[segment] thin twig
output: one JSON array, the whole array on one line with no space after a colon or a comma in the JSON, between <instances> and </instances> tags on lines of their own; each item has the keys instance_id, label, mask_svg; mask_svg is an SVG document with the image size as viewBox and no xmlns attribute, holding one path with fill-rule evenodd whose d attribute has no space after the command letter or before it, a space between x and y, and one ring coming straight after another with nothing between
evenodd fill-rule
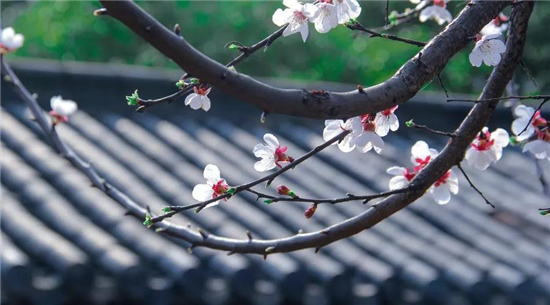
<instances>
[{"instance_id":1,"label":"thin twig","mask_svg":"<svg viewBox=\"0 0 550 305\"><path fill-rule=\"evenodd\" d=\"M154 223L161 221L183 211L184 211L196 208L197 213L204 209L209 204L223 199L227 199L241 192L246 191L259 184L267 181L268 186L273 180L287 171L294 168L301 163L333 144L343 139L350 131L344 130L338 135L316 147L307 153L291 162L282 168L280 170L248 183L234 187L234 193L226 193L203 202L181 206L169 206L170 211L164 214L151 218L151 222Z\"/></svg>"},{"instance_id":2,"label":"thin twig","mask_svg":"<svg viewBox=\"0 0 550 305\"><path fill-rule=\"evenodd\" d=\"M250 47L242 47L240 50L241 54L226 64L226 67L236 66L247 58L251 55L264 47L268 47L277 39L282 36L282 32L283 33L287 26L285 25L259 42L255 44ZM168 96L156 99L150 99L146 100L138 99L137 102L139 112L143 112L146 108L158 105L166 102L170 103L176 99L189 93L192 91L194 86L190 86ZM188 73L185 73L181 79L184 80L192 76Z\"/></svg>"},{"instance_id":3,"label":"thin twig","mask_svg":"<svg viewBox=\"0 0 550 305\"><path fill-rule=\"evenodd\" d=\"M473 183L462 167L460 163L458 163L457 166L464 176L470 185L485 201L485 202L493 208L495 208L495 207L483 194Z\"/></svg>"},{"instance_id":4,"label":"thin twig","mask_svg":"<svg viewBox=\"0 0 550 305\"><path fill-rule=\"evenodd\" d=\"M421 47L425 46L427 44L424 42L418 41L410 39L398 37L398 36L390 34L375 32L377 31L370 30L366 28L358 22L356 22L351 24L347 24L346 27L352 30L356 30L368 33L370 36L368 37L379 37L395 41L397 41Z\"/></svg>"},{"instance_id":5,"label":"thin twig","mask_svg":"<svg viewBox=\"0 0 550 305\"><path fill-rule=\"evenodd\" d=\"M297 196L293 197L279 197L270 195L250 189L245 190L256 195L260 198L265 198L270 200L273 202L299 202L314 203L318 204L325 203L334 204L352 201L357 201L361 200L365 203L367 203L371 200L379 198L387 197L395 194L404 193L411 190L410 186L405 188L394 190L377 194L369 195L357 196L349 194L345 197L337 198L305 198Z\"/></svg>"},{"instance_id":6,"label":"thin twig","mask_svg":"<svg viewBox=\"0 0 550 305\"><path fill-rule=\"evenodd\" d=\"M437 77L439 81L440 85L444 91L445 94L448 99L449 97L449 95L447 90L443 83L442 79L440 75L441 74L437 74Z\"/></svg>"},{"instance_id":7,"label":"thin twig","mask_svg":"<svg viewBox=\"0 0 550 305\"><path fill-rule=\"evenodd\" d=\"M500 97L496 98L480 99L476 100L472 99L447 99L447 102L468 102L473 103L486 102L490 102L503 100L512 99L524 100L529 99L550 99L550 95L537 95L521 96L511 95L513 96Z\"/></svg>"},{"instance_id":8,"label":"thin twig","mask_svg":"<svg viewBox=\"0 0 550 305\"><path fill-rule=\"evenodd\" d=\"M414 123L413 120L410 120L405 123L407 127L411 128L422 129L423 129L435 134L449 137L453 138L457 137L457 134L454 132L446 132L433 129L425 125L422 125Z\"/></svg>"}]
</instances>

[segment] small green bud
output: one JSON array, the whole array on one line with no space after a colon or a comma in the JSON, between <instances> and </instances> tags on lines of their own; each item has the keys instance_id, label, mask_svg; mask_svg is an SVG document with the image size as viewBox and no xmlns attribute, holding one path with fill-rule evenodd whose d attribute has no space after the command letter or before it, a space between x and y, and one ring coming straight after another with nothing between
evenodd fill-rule
<instances>
[{"instance_id":1,"label":"small green bud","mask_svg":"<svg viewBox=\"0 0 550 305\"><path fill-rule=\"evenodd\" d=\"M540 209L540 215L545 216L550 214L550 209Z\"/></svg>"},{"instance_id":2,"label":"small green bud","mask_svg":"<svg viewBox=\"0 0 550 305\"><path fill-rule=\"evenodd\" d=\"M186 86L187 88L187 84L182 80L178 80L180 81L176 82L176 84L175 84L180 90L185 88Z\"/></svg>"},{"instance_id":3,"label":"small green bud","mask_svg":"<svg viewBox=\"0 0 550 305\"><path fill-rule=\"evenodd\" d=\"M164 207L163 206L162 211L163 213L167 213L172 211L172 208L168 206Z\"/></svg>"},{"instance_id":4,"label":"small green bud","mask_svg":"<svg viewBox=\"0 0 550 305\"><path fill-rule=\"evenodd\" d=\"M414 126L414 123L412 119L408 121L404 124L408 127L409 127L409 128Z\"/></svg>"},{"instance_id":5,"label":"small green bud","mask_svg":"<svg viewBox=\"0 0 550 305\"><path fill-rule=\"evenodd\" d=\"M291 190L288 194L288 196L292 197L293 198L297 197L296 196L296 194L292 191Z\"/></svg>"},{"instance_id":6,"label":"small green bud","mask_svg":"<svg viewBox=\"0 0 550 305\"><path fill-rule=\"evenodd\" d=\"M230 44L226 47L231 50L238 50L239 48L239 46L233 43Z\"/></svg>"},{"instance_id":7,"label":"small green bud","mask_svg":"<svg viewBox=\"0 0 550 305\"><path fill-rule=\"evenodd\" d=\"M518 142L516 137L510 137L509 142L512 146L516 146L520 143Z\"/></svg>"},{"instance_id":8,"label":"small green bud","mask_svg":"<svg viewBox=\"0 0 550 305\"><path fill-rule=\"evenodd\" d=\"M143 225L148 226L146 227L150 227L154 224L153 223L151 220L151 216L148 212L146 215L145 222L144 220Z\"/></svg>"},{"instance_id":9,"label":"small green bud","mask_svg":"<svg viewBox=\"0 0 550 305\"><path fill-rule=\"evenodd\" d=\"M138 102L139 98L138 94L138 90L136 89L132 95L128 96L126 96L126 99L129 106L136 106Z\"/></svg>"},{"instance_id":10,"label":"small green bud","mask_svg":"<svg viewBox=\"0 0 550 305\"><path fill-rule=\"evenodd\" d=\"M397 23L398 19L398 13L396 11L392 11L388 16L388 20L391 25L395 25Z\"/></svg>"},{"instance_id":11,"label":"small green bud","mask_svg":"<svg viewBox=\"0 0 550 305\"><path fill-rule=\"evenodd\" d=\"M234 193L235 195L236 189L237 188L231 187L230 187L226 192L233 195Z\"/></svg>"},{"instance_id":12,"label":"small green bud","mask_svg":"<svg viewBox=\"0 0 550 305\"><path fill-rule=\"evenodd\" d=\"M269 199L265 199L267 200L264 200L264 203L268 204L268 205L274 202L272 201L274 200Z\"/></svg>"},{"instance_id":13,"label":"small green bud","mask_svg":"<svg viewBox=\"0 0 550 305\"><path fill-rule=\"evenodd\" d=\"M195 85L196 85L200 83L199 79L195 78L191 78L190 80L189 78L189 83Z\"/></svg>"}]
</instances>

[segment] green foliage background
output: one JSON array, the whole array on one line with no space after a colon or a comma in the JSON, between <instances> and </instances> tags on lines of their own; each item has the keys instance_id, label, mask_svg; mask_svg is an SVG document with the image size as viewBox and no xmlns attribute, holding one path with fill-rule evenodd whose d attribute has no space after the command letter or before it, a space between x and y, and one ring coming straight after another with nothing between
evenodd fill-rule
<instances>
[{"instance_id":1,"label":"green foliage background","mask_svg":"<svg viewBox=\"0 0 550 305\"><path fill-rule=\"evenodd\" d=\"M85 1L48 1L30 2L21 1L2 3L2 19L26 36L25 46L12 56L99 62L111 62L151 66L177 68L175 64L163 56L118 22L108 16L94 17L91 13L101 5L97 2ZM250 75L305 80L319 80L368 85L379 83L396 72L400 66L420 50L414 46L378 38L370 38L341 26L326 34L318 34L311 25L308 41L304 44L298 34L279 39L265 53L259 52L237 67L239 71ZM221 62L229 61L238 52L222 48L227 42L235 40L247 45L257 42L277 29L271 20L272 13L283 4L278 1L192 1L156 2L138 1L136 2L170 29L176 23L180 23L183 36L199 50ZM550 73L545 72L550 68L550 42L544 24L550 15L550 3L538 3L531 23L524 60L538 82L538 88L529 81L526 73L521 71L517 74L524 90L530 93L542 91L550 85ZM473 68L467 58L473 44L455 56L441 75L447 88L456 92L477 93L482 87L491 70L487 67ZM442 28L433 22L420 23L416 20L389 32L405 37L426 41L438 33ZM378 28L384 24L385 1L366 1L361 3L363 10L359 20L365 27ZM404 1L390 3L390 9L400 11L415 5ZM453 0L448 7L455 16L467 2ZM440 90L439 82L435 80L427 89Z\"/></svg>"}]
</instances>

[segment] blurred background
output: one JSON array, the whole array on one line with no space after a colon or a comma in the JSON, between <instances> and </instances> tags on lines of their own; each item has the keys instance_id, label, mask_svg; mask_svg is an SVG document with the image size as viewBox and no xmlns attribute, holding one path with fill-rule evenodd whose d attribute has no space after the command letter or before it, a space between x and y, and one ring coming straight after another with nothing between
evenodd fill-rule
<instances>
[{"instance_id":1,"label":"blurred background","mask_svg":"<svg viewBox=\"0 0 550 305\"><path fill-rule=\"evenodd\" d=\"M90 185L88 179L54 151L18 97L2 82L1 131L1 300L2 304L154 304L262 305L493 304L550 304L550 221L536 210L550 205L542 190L538 175L550 173L548 161L540 164L517 148L506 148L502 159L483 173L464 165L473 180L497 207L489 207L460 174L460 194L441 207L428 195L371 229L324 248L315 255L313 249L269 256L266 261L255 255L234 255L198 248L147 229L141 220L126 216L123 207ZM274 133L294 158L322 143L323 122L275 115L260 123L261 111L214 89L211 94L212 108L208 113L192 110L179 101L138 113L126 105L125 97L138 88L141 98L155 98L174 93L182 71L114 19L91 15L100 5L96 2L56 1L14 1L1 3L2 27L11 26L25 35L25 46L5 58L46 111L51 97L57 95L77 101L80 109L67 124L56 127L62 138L94 166L111 183L125 192L136 202L158 213L163 206L189 204L193 185L204 182L202 175L205 164L216 164L231 186L261 177L254 169L253 148L266 132ZM266 52L258 52L238 66L237 70L282 87L343 91L378 83L388 77L418 51L417 47L380 39L370 39L340 26L323 36L312 29L305 45L297 35L277 40ZM334 146L275 181L273 188L282 183L304 197L342 197L347 193L370 194L387 190L390 177L384 170L395 165L410 167L410 147L418 140L427 141L433 148L442 149L447 139L404 127L408 119L441 130L455 130L471 105L447 103L437 80L395 112L403 127L384 138L386 145L382 154L342 153ZM224 63L237 53L222 47L233 39L250 46L276 30L270 19L274 11L283 5L277 1L204 1L150 2L136 2L169 28L178 22L186 39L201 51ZM234 238L246 238L246 230L255 238L271 239L318 230L364 212L366 207L359 202L319 207L312 220L303 217L307 204L265 204L245 194L199 214L185 212L170 220L175 223ZM531 20L524 60L538 86L518 67L515 80L522 94L549 93L550 44L544 22L550 15L550 3L539 2ZM491 70L470 66L467 47L453 58L441 76L452 97L477 96ZM431 22L420 24L416 20L389 32L425 42L442 29ZM368 28L378 28L384 24L385 2L361 2L363 11L359 21ZM498 107L489 127L509 129L512 118L510 108ZM455 16L466 2L454 1L447 6ZM413 4L392 1L389 9L401 11Z\"/></svg>"}]
</instances>

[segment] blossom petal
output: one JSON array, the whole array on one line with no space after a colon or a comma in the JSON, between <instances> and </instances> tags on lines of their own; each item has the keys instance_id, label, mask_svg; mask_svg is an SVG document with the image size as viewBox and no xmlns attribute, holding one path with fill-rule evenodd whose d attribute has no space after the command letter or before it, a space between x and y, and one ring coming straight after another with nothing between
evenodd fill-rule
<instances>
[{"instance_id":1,"label":"blossom petal","mask_svg":"<svg viewBox=\"0 0 550 305\"><path fill-rule=\"evenodd\" d=\"M274 148L280 147L279 146L279 142L277 138L272 134L270 133L266 133L263 138L266 144L271 147Z\"/></svg>"},{"instance_id":2,"label":"blossom petal","mask_svg":"<svg viewBox=\"0 0 550 305\"><path fill-rule=\"evenodd\" d=\"M523 105L519 105L514 109L514 113L517 117L522 118L526 118L528 119L532 117L535 112L535 110L534 108Z\"/></svg>"},{"instance_id":3,"label":"blossom petal","mask_svg":"<svg viewBox=\"0 0 550 305\"><path fill-rule=\"evenodd\" d=\"M201 106L204 111L209 111L211 107L211 103L210 99L206 96L202 96L202 106Z\"/></svg>"},{"instance_id":4,"label":"blossom petal","mask_svg":"<svg viewBox=\"0 0 550 305\"><path fill-rule=\"evenodd\" d=\"M409 181L403 176L394 176L396 177L392 177L389 182L389 189L392 190L401 189L406 187L409 183Z\"/></svg>"},{"instance_id":5,"label":"blossom petal","mask_svg":"<svg viewBox=\"0 0 550 305\"><path fill-rule=\"evenodd\" d=\"M204 174L203 175L206 180L211 183L214 184L221 180L219 168L215 165L211 164L209 164L205 167L204 172Z\"/></svg>"},{"instance_id":6,"label":"blossom petal","mask_svg":"<svg viewBox=\"0 0 550 305\"><path fill-rule=\"evenodd\" d=\"M263 172L270 170L276 167L276 165L274 161L274 158L263 158L259 161L258 161L254 164L254 168L256 171Z\"/></svg>"},{"instance_id":7,"label":"blossom petal","mask_svg":"<svg viewBox=\"0 0 550 305\"><path fill-rule=\"evenodd\" d=\"M272 17L272 20L274 24L280 27L281 26L285 25L288 21L288 20L292 13L292 11L288 9L283 10L279 8L279 9L276 10ZM288 35L283 35L286 36Z\"/></svg>"},{"instance_id":8,"label":"blossom petal","mask_svg":"<svg viewBox=\"0 0 550 305\"><path fill-rule=\"evenodd\" d=\"M509 135L507 131L503 129L499 128L497 129L491 133L491 135L490 139L495 141L493 145L497 145L501 147L505 147L508 146L509 142Z\"/></svg>"},{"instance_id":9,"label":"blossom petal","mask_svg":"<svg viewBox=\"0 0 550 305\"><path fill-rule=\"evenodd\" d=\"M214 190L213 192L212 186L210 186L206 184L199 184L194 187L194 188L192 192L192 197L196 200L200 202L208 200L213 198Z\"/></svg>"},{"instance_id":10,"label":"blossom petal","mask_svg":"<svg viewBox=\"0 0 550 305\"><path fill-rule=\"evenodd\" d=\"M303 42L305 43L307 39L309 31L309 28L307 23L303 23L299 28Z\"/></svg>"},{"instance_id":11,"label":"blossom petal","mask_svg":"<svg viewBox=\"0 0 550 305\"><path fill-rule=\"evenodd\" d=\"M283 0L283 5L287 7L292 10L296 11L300 11L302 7L302 5L296 0Z\"/></svg>"},{"instance_id":12,"label":"blossom petal","mask_svg":"<svg viewBox=\"0 0 550 305\"><path fill-rule=\"evenodd\" d=\"M261 157L263 158L269 156L273 156L275 152L275 148L272 147L264 144L258 144L254 147L253 152L256 157Z\"/></svg>"},{"instance_id":13,"label":"blossom petal","mask_svg":"<svg viewBox=\"0 0 550 305\"><path fill-rule=\"evenodd\" d=\"M449 190L449 186L446 184L441 184L440 186L436 187L435 186L431 188L431 191L433 199L439 204L446 204L450 201L451 197L451 194Z\"/></svg>"},{"instance_id":14,"label":"blossom petal","mask_svg":"<svg viewBox=\"0 0 550 305\"><path fill-rule=\"evenodd\" d=\"M326 126L323 131L323 137L324 141L328 141L333 138L335 137L343 131L341 127L342 126L344 122L341 120L326 120L325 122L325 126ZM334 146L337 143L333 143Z\"/></svg>"},{"instance_id":15,"label":"blossom petal","mask_svg":"<svg viewBox=\"0 0 550 305\"><path fill-rule=\"evenodd\" d=\"M471 66L480 67L481 65L483 60L482 53L477 47L474 47L474 48L470 54L469 57L470 63L473 65Z\"/></svg>"},{"instance_id":16,"label":"blossom petal","mask_svg":"<svg viewBox=\"0 0 550 305\"><path fill-rule=\"evenodd\" d=\"M403 176L406 170L404 167L394 166L389 168L385 171L389 174L396 176Z\"/></svg>"},{"instance_id":17,"label":"blossom petal","mask_svg":"<svg viewBox=\"0 0 550 305\"><path fill-rule=\"evenodd\" d=\"M346 153L350 152L354 150L356 146L355 142L355 138L350 135L346 135L338 145L339 149L343 152Z\"/></svg>"}]
</instances>

